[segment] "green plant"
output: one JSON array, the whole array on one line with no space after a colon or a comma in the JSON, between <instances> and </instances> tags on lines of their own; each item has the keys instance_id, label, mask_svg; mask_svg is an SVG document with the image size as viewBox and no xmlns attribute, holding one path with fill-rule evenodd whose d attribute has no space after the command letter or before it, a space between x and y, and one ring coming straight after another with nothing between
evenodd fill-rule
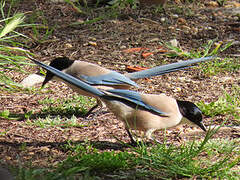
<instances>
[{"instance_id":1,"label":"green plant","mask_svg":"<svg viewBox=\"0 0 240 180\"><path fill-rule=\"evenodd\" d=\"M43 104L46 105L42 108L41 113L41 114L62 115L84 114L88 112L87 111L86 107L87 107L94 103L91 99L83 96L74 95L72 98L63 99L63 98L54 99L50 98L46 98L42 100L39 101L39 104Z\"/></svg>"},{"instance_id":2,"label":"green plant","mask_svg":"<svg viewBox=\"0 0 240 180\"><path fill-rule=\"evenodd\" d=\"M22 65L31 65L30 63L26 62L26 60L24 56L19 55L24 50L20 48L16 48L13 46L23 46L23 45L15 40L17 37L21 37L26 38L23 34L16 32L15 29L20 26L23 22L25 16L21 13L16 14L10 17L9 13L9 11L7 15L4 14L5 1L1 1L0 4L0 9L2 17L0 21L1 25L0 26L0 76L0 82L1 84L0 89L8 90L12 90L22 88L20 87L22 86L15 82L14 81L8 73L12 72L16 72L27 73L22 69Z\"/></svg>"},{"instance_id":3,"label":"green plant","mask_svg":"<svg viewBox=\"0 0 240 180\"><path fill-rule=\"evenodd\" d=\"M8 130L0 130L0 137L3 136L5 136L7 134Z\"/></svg>"},{"instance_id":4,"label":"green plant","mask_svg":"<svg viewBox=\"0 0 240 180\"><path fill-rule=\"evenodd\" d=\"M224 92L224 95L220 97L219 98L218 100L214 102L206 103L202 101L198 103L199 108L200 108L205 115L213 117L217 115L221 115L226 114L234 116L236 120L240 120L240 98L240 88L236 86L234 86L231 93Z\"/></svg>"},{"instance_id":5,"label":"green plant","mask_svg":"<svg viewBox=\"0 0 240 180\"><path fill-rule=\"evenodd\" d=\"M86 113L87 112L86 107L92 104L91 100L83 96L79 96L75 95L71 98L64 99L62 98L55 99L51 98L46 98L42 100L39 100L39 104L44 104L44 106L41 111L42 112L34 114L33 112L29 112L24 114L25 119L29 119L27 122L28 125L33 125L38 126L42 128L45 128L50 126L71 127L80 127L84 126L82 124L78 122L78 120L75 115L82 115ZM30 120L33 119L35 120Z\"/></svg>"},{"instance_id":6,"label":"green plant","mask_svg":"<svg viewBox=\"0 0 240 180\"><path fill-rule=\"evenodd\" d=\"M215 75L219 73L230 72L234 72L239 70L240 68L239 59L235 58L236 59L225 58L223 59L217 59L213 61L211 61L201 64L199 64L199 68L204 75L209 76Z\"/></svg>"},{"instance_id":7,"label":"green plant","mask_svg":"<svg viewBox=\"0 0 240 180\"><path fill-rule=\"evenodd\" d=\"M112 6L112 8L126 8L128 6L132 6L132 8L136 8L136 0L115 0L117 1L113 1Z\"/></svg>"},{"instance_id":8,"label":"green plant","mask_svg":"<svg viewBox=\"0 0 240 180\"><path fill-rule=\"evenodd\" d=\"M83 125L79 122L78 122L76 117L74 115L70 118L62 118L59 116L53 117L49 116L44 118L39 118L32 121L33 120L29 120L26 122L28 125L32 125L37 126L42 128L53 127L57 126L65 128L68 127L82 127L86 125Z\"/></svg>"},{"instance_id":9,"label":"green plant","mask_svg":"<svg viewBox=\"0 0 240 180\"><path fill-rule=\"evenodd\" d=\"M33 115L33 111L30 111L26 112L23 114L12 113L8 110L2 110L4 111L0 111L0 117L5 119L12 120L19 120L28 119Z\"/></svg>"},{"instance_id":10,"label":"green plant","mask_svg":"<svg viewBox=\"0 0 240 180\"><path fill-rule=\"evenodd\" d=\"M17 6L20 1L21 0L11 0L7 1L7 2L9 6L8 5L7 10L8 11L4 12L4 8L6 4L6 1L5 0L1 0L0 5L0 10L2 18L5 19L11 16L12 15L10 15L12 11L12 7Z\"/></svg>"},{"instance_id":11,"label":"green plant","mask_svg":"<svg viewBox=\"0 0 240 180\"><path fill-rule=\"evenodd\" d=\"M230 155L234 152L237 153L238 151L233 150L238 147L235 144L234 146L228 145L228 148L224 147L224 148L214 145L218 150L221 149L223 154L216 161L215 156L207 156L206 158L205 152L211 152L217 149L211 149L213 145L212 142L212 146L208 146L209 141L212 137L218 130L220 127L208 131L204 139L200 142L194 141L190 143L179 145L181 146L177 147L171 144L169 145L163 144L165 145L160 144L159 143L157 147L153 147L149 152L144 146L143 149L136 149L136 151L142 158L142 163L146 169L152 169L152 175L156 177L175 178L190 178L194 177L199 178L207 178L222 177L226 176L226 177L230 174L225 168L231 169L232 167L237 165L239 161L239 157L238 156L232 159Z\"/></svg>"},{"instance_id":12,"label":"green plant","mask_svg":"<svg viewBox=\"0 0 240 180\"><path fill-rule=\"evenodd\" d=\"M74 22L69 25L72 26L77 26L81 24L91 24L104 20L111 18L116 18L120 15L124 13L120 12L123 11L129 7L129 6L134 9L135 7L136 9L136 0L116 0L108 2L110 5L111 6L106 6L102 8L96 9L95 7L94 9L87 6L87 2L85 0L81 1L84 5L85 9L83 12L83 7L80 2L72 2L69 0L65 0L66 2L72 6L75 10L81 14L83 14L88 15L88 16L87 20L80 22ZM99 2L100 4L100 1L98 1L97 0L96 5L97 7ZM95 15L96 13L96 11L98 11L97 15ZM94 13L91 12L95 11L94 12Z\"/></svg>"},{"instance_id":13,"label":"green plant","mask_svg":"<svg viewBox=\"0 0 240 180\"><path fill-rule=\"evenodd\" d=\"M81 14L85 14L85 12L81 10L81 6L79 2L78 5L76 5L70 0L65 0L65 2L71 5L77 12ZM83 0L84 5L87 6L87 4L86 0Z\"/></svg>"},{"instance_id":14,"label":"green plant","mask_svg":"<svg viewBox=\"0 0 240 180\"><path fill-rule=\"evenodd\" d=\"M8 118L10 114L9 110L5 110L0 112L0 117L4 118Z\"/></svg>"},{"instance_id":15,"label":"green plant","mask_svg":"<svg viewBox=\"0 0 240 180\"><path fill-rule=\"evenodd\" d=\"M48 39L52 34L55 28L55 26L50 27L48 24L48 22L42 11L35 11L30 17L30 22L32 23L31 25L33 32L32 38L37 42L39 43L43 43L47 41L53 41ZM40 21L40 24L37 24L35 23L39 21Z\"/></svg>"},{"instance_id":16,"label":"green plant","mask_svg":"<svg viewBox=\"0 0 240 180\"><path fill-rule=\"evenodd\" d=\"M168 43L166 43L167 49L168 47L171 51L167 54L167 56L172 57L181 56L189 58L198 58L207 56L211 56L216 55L220 52L222 52L228 48L233 44L230 42L225 45L223 45L220 43L216 43L212 40L209 40L207 44L200 48L196 50L191 50L190 52L182 50L181 47L177 47L172 45ZM215 46L215 47L212 46L216 45Z\"/></svg>"},{"instance_id":17,"label":"green plant","mask_svg":"<svg viewBox=\"0 0 240 180\"><path fill-rule=\"evenodd\" d=\"M217 2L220 7L224 6L224 4L228 1L226 0L217 0Z\"/></svg>"},{"instance_id":18,"label":"green plant","mask_svg":"<svg viewBox=\"0 0 240 180\"><path fill-rule=\"evenodd\" d=\"M184 143L178 146L172 144L168 144L165 140L162 144L148 147L144 142L135 147L129 147L123 152L116 152L112 151L108 152L101 152L97 150L91 142L87 141L81 144L68 142L63 149L70 151L68 156L64 161L60 162L55 166L49 166L48 168L32 167L25 168L22 164L19 168L15 167L16 177L20 177L20 179L70 179L160 179L177 179L188 178L211 179L230 179L239 179L238 171L234 169L240 161L239 147L238 146L239 140L237 139L233 140L220 138L218 139L212 139L213 136L219 129L221 127L209 129L204 139L200 141L193 141Z\"/></svg>"}]
</instances>

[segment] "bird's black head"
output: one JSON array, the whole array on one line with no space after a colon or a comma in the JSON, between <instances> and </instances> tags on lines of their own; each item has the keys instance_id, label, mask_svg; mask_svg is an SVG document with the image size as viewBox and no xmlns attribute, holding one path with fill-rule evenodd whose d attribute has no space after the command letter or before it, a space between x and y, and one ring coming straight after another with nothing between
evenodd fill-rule
<instances>
[{"instance_id":1,"label":"bird's black head","mask_svg":"<svg viewBox=\"0 0 240 180\"><path fill-rule=\"evenodd\" d=\"M203 121L202 118L202 113L200 109L193 103L188 101L181 101L177 100L177 105L178 103L179 109L180 111L183 116L184 117L186 118L193 123L197 125L204 131L206 131L206 128L202 121Z\"/></svg>"},{"instance_id":2,"label":"bird's black head","mask_svg":"<svg viewBox=\"0 0 240 180\"><path fill-rule=\"evenodd\" d=\"M74 63L74 60L70 60L69 58L65 57L57 57L59 58L55 58L54 61L53 59L49 65L61 71L68 68L69 67ZM54 77L54 74L48 71L47 72L47 73L43 83L42 82L42 87L49 81Z\"/></svg>"}]
</instances>

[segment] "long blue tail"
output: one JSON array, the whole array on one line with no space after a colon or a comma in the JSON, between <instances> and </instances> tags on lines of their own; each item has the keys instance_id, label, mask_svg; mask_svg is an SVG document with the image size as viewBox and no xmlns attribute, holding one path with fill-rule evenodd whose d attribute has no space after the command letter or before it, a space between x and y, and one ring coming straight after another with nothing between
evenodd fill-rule
<instances>
[{"instance_id":1,"label":"long blue tail","mask_svg":"<svg viewBox=\"0 0 240 180\"><path fill-rule=\"evenodd\" d=\"M165 65L155 67L150 69L139 71L138 72L130 73L126 74L127 77L133 80L136 79L147 78L152 76L156 76L172 72L183 69L191 67L189 65L197 63L206 61L215 58L214 56L208 56L210 57L206 57L195 59L184 61L179 62Z\"/></svg>"}]
</instances>

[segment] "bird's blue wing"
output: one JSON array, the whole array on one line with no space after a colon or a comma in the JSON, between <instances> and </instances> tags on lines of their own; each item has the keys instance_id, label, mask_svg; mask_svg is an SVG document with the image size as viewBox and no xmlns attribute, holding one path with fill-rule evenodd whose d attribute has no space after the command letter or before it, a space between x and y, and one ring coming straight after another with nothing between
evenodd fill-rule
<instances>
[{"instance_id":1,"label":"bird's blue wing","mask_svg":"<svg viewBox=\"0 0 240 180\"><path fill-rule=\"evenodd\" d=\"M92 76L80 75L80 78L84 80L87 83L91 85L115 85L128 84L132 86L138 87L138 85L133 81L127 77L117 72L112 71L110 73L98 76Z\"/></svg>"},{"instance_id":2,"label":"bird's blue wing","mask_svg":"<svg viewBox=\"0 0 240 180\"><path fill-rule=\"evenodd\" d=\"M210 57L206 57L195 59L184 61L179 62L165 65L159 66L149 69L127 74L126 75L128 78L133 79L148 78L146 77L156 76L172 72L182 69L184 69L190 67L189 65L197 63L206 61L215 58L214 56L208 56Z\"/></svg>"},{"instance_id":3,"label":"bird's blue wing","mask_svg":"<svg viewBox=\"0 0 240 180\"><path fill-rule=\"evenodd\" d=\"M168 116L168 114L148 104L147 104L142 100L141 96L138 92L129 90L117 89L110 89L112 90L107 90L107 92L110 92L112 94L131 102L148 110L152 112L154 112L160 115L164 116Z\"/></svg>"}]
</instances>

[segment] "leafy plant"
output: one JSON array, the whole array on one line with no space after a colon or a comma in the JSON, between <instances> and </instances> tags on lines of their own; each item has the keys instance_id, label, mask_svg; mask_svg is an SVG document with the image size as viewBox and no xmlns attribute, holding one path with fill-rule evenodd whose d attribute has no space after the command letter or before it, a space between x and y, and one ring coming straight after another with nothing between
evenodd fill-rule
<instances>
[{"instance_id":1,"label":"leafy plant","mask_svg":"<svg viewBox=\"0 0 240 180\"><path fill-rule=\"evenodd\" d=\"M6 17L3 9L5 6L5 1L1 1L0 4L0 8L1 14L3 18L0 21L1 25L0 26L0 85L1 83L0 89L9 90L17 89L21 87L18 83L15 83L11 77L6 73L12 72L12 71L16 72L27 73L22 69L21 65L31 65L30 63L26 62L25 57L20 55L23 50L24 49L19 48L15 48L12 46L23 46L22 44L14 40L18 37L22 37L27 38L23 34L16 32L15 29L20 26L23 22L25 16L21 13L16 14L10 17Z\"/></svg>"},{"instance_id":2,"label":"leafy plant","mask_svg":"<svg viewBox=\"0 0 240 180\"><path fill-rule=\"evenodd\" d=\"M10 114L9 110L5 110L0 112L0 117L4 118L8 118Z\"/></svg>"},{"instance_id":3,"label":"leafy plant","mask_svg":"<svg viewBox=\"0 0 240 180\"><path fill-rule=\"evenodd\" d=\"M198 58L207 56L211 56L216 55L220 52L222 52L228 48L233 44L230 42L225 45L222 45L222 43L216 43L212 40L209 40L207 44L197 50L193 50L189 52L187 51L185 51L179 47L174 46L168 43L166 45L171 51L167 55L167 56L172 57L181 56L189 58ZM215 47L212 46L216 45L215 46Z\"/></svg>"},{"instance_id":4,"label":"leafy plant","mask_svg":"<svg viewBox=\"0 0 240 180\"><path fill-rule=\"evenodd\" d=\"M208 103L204 103L203 101L199 102L198 105L204 114L208 116L213 117L217 115L221 115L226 114L232 115L238 120L240 120L240 97L240 88L236 86L237 87L233 87L233 90L231 94L224 92L224 96L219 97L219 98L217 101Z\"/></svg>"}]
</instances>

